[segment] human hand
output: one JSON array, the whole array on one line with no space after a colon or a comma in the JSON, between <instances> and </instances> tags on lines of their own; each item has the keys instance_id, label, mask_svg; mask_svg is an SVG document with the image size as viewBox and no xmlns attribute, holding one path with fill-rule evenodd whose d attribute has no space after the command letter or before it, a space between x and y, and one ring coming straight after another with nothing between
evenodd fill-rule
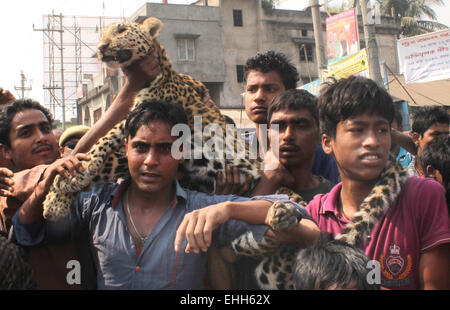
<instances>
[{"instance_id":1,"label":"human hand","mask_svg":"<svg viewBox=\"0 0 450 310\"><path fill-rule=\"evenodd\" d=\"M233 194L241 196L248 192L251 186L253 179L252 175L248 175L246 180L241 186L240 179L240 175L239 170L237 166L225 166L225 184L223 181L224 177L222 171L218 171L216 178L216 189L215 193L219 195L224 195Z\"/></svg>"},{"instance_id":2,"label":"human hand","mask_svg":"<svg viewBox=\"0 0 450 310\"><path fill-rule=\"evenodd\" d=\"M283 166L279 160L278 156L270 148L264 156L263 167L263 178L272 183L273 187L277 188L281 186L285 186L289 187L293 186L295 181L294 178L288 170Z\"/></svg>"},{"instance_id":3,"label":"human hand","mask_svg":"<svg viewBox=\"0 0 450 310\"><path fill-rule=\"evenodd\" d=\"M14 186L14 179L13 181L14 174L12 171L7 168L0 168L0 196L9 197L7 196L12 196L12 195L14 191L13 184Z\"/></svg>"},{"instance_id":4,"label":"human hand","mask_svg":"<svg viewBox=\"0 0 450 310\"><path fill-rule=\"evenodd\" d=\"M230 212L228 206L228 201L214 205L212 205L202 209L196 210L190 213L186 214L182 222L177 230L174 245L175 251L179 252L185 236L188 243L185 252L189 253L192 251L197 254L201 251L206 252L211 244L212 240L212 232L221 224L227 221L230 217Z\"/></svg>"},{"instance_id":5,"label":"human hand","mask_svg":"<svg viewBox=\"0 0 450 310\"><path fill-rule=\"evenodd\" d=\"M90 156L83 153L79 153L74 155L69 155L63 158L57 160L47 167L43 175L44 191L48 191L55 177L59 174L62 178L67 178L71 175L74 176L78 173L81 173L84 169L82 165L82 161L86 161L90 160Z\"/></svg>"},{"instance_id":6,"label":"human hand","mask_svg":"<svg viewBox=\"0 0 450 310\"><path fill-rule=\"evenodd\" d=\"M132 92L138 92L144 88L160 74L160 65L155 53L150 51L148 55L141 59L133 63L129 67L121 68L126 78L125 86Z\"/></svg>"}]
</instances>

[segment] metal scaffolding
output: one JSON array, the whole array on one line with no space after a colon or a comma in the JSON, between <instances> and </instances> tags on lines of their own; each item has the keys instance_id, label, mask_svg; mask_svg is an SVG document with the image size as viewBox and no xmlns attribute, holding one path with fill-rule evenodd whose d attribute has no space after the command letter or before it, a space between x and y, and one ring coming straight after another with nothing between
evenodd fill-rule
<instances>
[{"instance_id":1,"label":"metal scaffolding","mask_svg":"<svg viewBox=\"0 0 450 310\"><path fill-rule=\"evenodd\" d=\"M100 16L96 17L82 16L64 16L61 14L56 15L52 12L53 14L43 15L43 29L32 28L36 31L41 31L43 34L44 64L44 105L48 107L55 118L61 120L64 128L66 122L77 116L77 109L76 102L80 95L80 90L77 97L77 90L83 89L83 84L87 84L93 77L101 73L101 66L96 57L96 47L101 35L101 31L103 27L115 22L123 21L123 17L106 17Z\"/></svg>"}]
</instances>

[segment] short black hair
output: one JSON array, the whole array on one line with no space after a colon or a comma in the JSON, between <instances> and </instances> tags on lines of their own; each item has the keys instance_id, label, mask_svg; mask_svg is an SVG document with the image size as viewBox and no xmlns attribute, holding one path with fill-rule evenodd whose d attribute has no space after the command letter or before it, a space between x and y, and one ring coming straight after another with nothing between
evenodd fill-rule
<instances>
[{"instance_id":1,"label":"short black hair","mask_svg":"<svg viewBox=\"0 0 450 310\"><path fill-rule=\"evenodd\" d=\"M300 250L297 256L295 264L293 277L294 283L294 288L298 290L308 290L343 289L348 289L352 288L360 290L368 290L379 289L379 284L369 284L367 280L369 258L359 249L339 240L330 240L329 236L323 234L319 240L313 246Z\"/></svg>"},{"instance_id":2,"label":"short black hair","mask_svg":"<svg viewBox=\"0 0 450 310\"><path fill-rule=\"evenodd\" d=\"M319 119L317 105L317 98L313 95L307 91L302 89L290 89L276 96L269 105L268 110L268 120L269 124L273 113L278 111L287 109L290 110L300 110L304 109L308 110L315 120L318 127L319 127Z\"/></svg>"},{"instance_id":3,"label":"short black hair","mask_svg":"<svg viewBox=\"0 0 450 310\"><path fill-rule=\"evenodd\" d=\"M401 112L399 108L397 107L395 107L395 110L394 119L397 123L401 130L403 130L403 117Z\"/></svg>"},{"instance_id":4,"label":"short black hair","mask_svg":"<svg viewBox=\"0 0 450 310\"><path fill-rule=\"evenodd\" d=\"M299 76L298 72L296 68L289 60L286 55L280 52L268 51L264 53L259 53L253 57L249 58L246 63L244 67L244 79L246 82L248 74L251 70L260 71L258 72L266 73L272 71L276 71L279 75L286 89L295 89L298 81L299 81Z\"/></svg>"},{"instance_id":5,"label":"short black hair","mask_svg":"<svg viewBox=\"0 0 450 310\"><path fill-rule=\"evenodd\" d=\"M136 134L140 127L144 126L153 121L162 121L170 125L171 127L177 124L188 124L187 116L182 106L159 100L145 100L129 114L126 121L124 130L125 138L133 138Z\"/></svg>"},{"instance_id":6,"label":"short black hair","mask_svg":"<svg viewBox=\"0 0 450 310\"><path fill-rule=\"evenodd\" d=\"M395 108L391 97L384 88L380 86L373 80L362 77L354 76L342 79L338 81L334 80L327 82L321 90L318 101L318 105L321 129L323 133L335 138L337 125L340 122L357 115L367 112L372 112L381 116L387 120L391 124L394 118Z\"/></svg>"},{"instance_id":7,"label":"short black hair","mask_svg":"<svg viewBox=\"0 0 450 310\"><path fill-rule=\"evenodd\" d=\"M440 172L443 178L443 185L446 191L446 195L448 207L450 208L450 135L440 135L427 144L427 145L423 150L420 159L424 170L426 173L426 167L429 165Z\"/></svg>"},{"instance_id":8,"label":"short black hair","mask_svg":"<svg viewBox=\"0 0 450 310\"><path fill-rule=\"evenodd\" d=\"M3 111L0 116L0 143L10 147L9 135L11 128L11 123L17 113L26 110L33 109L41 111L45 116L50 125L52 126L53 122L52 116L48 109L47 109L38 102L32 99L26 98L16 100Z\"/></svg>"},{"instance_id":9,"label":"short black hair","mask_svg":"<svg viewBox=\"0 0 450 310\"><path fill-rule=\"evenodd\" d=\"M415 110L412 116L412 132L416 132L422 136L430 127L437 123L441 123L449 125L450 121L450 116L443 107L437 106L429 106L427 107L422 107Z\"/></svg>"}]
</instances>

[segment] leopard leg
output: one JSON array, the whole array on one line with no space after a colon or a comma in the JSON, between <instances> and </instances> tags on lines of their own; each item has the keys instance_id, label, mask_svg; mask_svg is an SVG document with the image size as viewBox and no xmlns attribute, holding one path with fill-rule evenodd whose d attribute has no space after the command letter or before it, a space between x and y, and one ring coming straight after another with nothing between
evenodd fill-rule
<instances>
[{"instance_id":1,"label":"leopard leg","mask_svg":"<svg viewBox=\"0 0 450 310\"><path fill-rule=\"evenodd\" d=\"M61 193L54 189L52 184L51 190L48 195L47 195L43 205L43 217L50 221L57 221L69 214L71 204L75 201L76 197L76 193Z\"/></svg>"},{"instance_id":2,"label":"leopard leg","mask_svg":"<svg viewBox=\"0 0 450 310\"><path fill-rule=\"evenodd\" d=\"M84 169L82 173L79 173L75 176L66 179L59 176L56 177L43 205L44 211L44 218L57 220L65 216L69 211L74 197L73 193L77 193L81 191L91 184L91 182L99 173L108 155L119 149L123 146L123 132L124 122L122 122L109 131L107 135L99 140L93 147L88 154L91 156L91 160L82 163Z\"/></svg>"},{"instance_id":3,"label":"leopard leg","mask_svg":"<svg viewBox=\"0 0 450 310\"><path fill-rule=\"evenodd\" d=\"M259 241L256 240L251 232L248 232L233 240L231 246L237 255L252 256L265 255L269 253L273 253L278 248L279 244L275 239L269 236L265 236ZM294 205L276 201L272 205L269 209L267 216L266 221L273 231L279 230L290 227L297 224L301 215Z\"/></svg>"}]
</instances>

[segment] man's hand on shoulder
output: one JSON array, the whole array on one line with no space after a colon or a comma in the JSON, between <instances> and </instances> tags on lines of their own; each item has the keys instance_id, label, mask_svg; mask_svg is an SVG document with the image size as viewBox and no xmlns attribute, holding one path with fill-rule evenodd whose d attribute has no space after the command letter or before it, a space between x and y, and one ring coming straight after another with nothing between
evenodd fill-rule
<instances>
[{"instance_id":1,"label":"man's hand on shoulder","mask_svg":"<svg viewBox=\"0 0 450 310\"><path fill-rule=\"evenodd\" d=\"M233 194L241 196L246 194L250 189L254 178L250 175L248 176L243 184L241 185L239 168L236 166L225 166L225 178L222 171L218 171L216 178L216 189L215 193L218 195L226 195Z\"/></svg>"},{"instance_id":2,"label":"man's hand on shoulder","mask_svg":"<svg viewBox=\"0 0 450 310\"><path fill-rule=\"evenodd\" d=\"M264 169L262 173L262 177L257 185L252 192L252 196L257 195L263 195L272 194L276 192L280 187L285 186L290 188L294 187L294 178L288 170L282 165L277 157L273 152L274 151L269 150L265 155L263 166Z\"/></svg>"}]
</instances>

